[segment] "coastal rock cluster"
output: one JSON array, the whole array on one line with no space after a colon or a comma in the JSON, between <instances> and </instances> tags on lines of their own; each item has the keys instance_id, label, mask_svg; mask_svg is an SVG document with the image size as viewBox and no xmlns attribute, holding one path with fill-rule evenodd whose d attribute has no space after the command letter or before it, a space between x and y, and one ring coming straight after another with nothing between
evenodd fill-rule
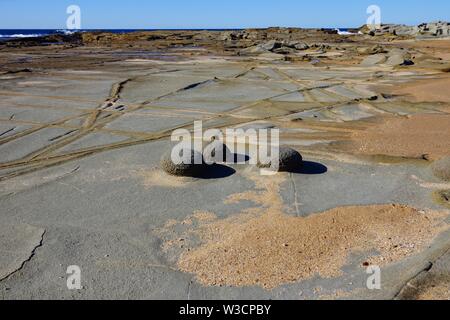
<instances>
[{"instance_id":1,"label":"coastal rock cluster","mask_svg":"<svg viewBox=\"0 0 450 320\"><path fill-rule=\"evenodd\" d=\"M375 30L371 30L366 26L362 27L360 30L362 33L367 34L374 36L391 35L395 36L426 37L450 37L450 23L446 22L438 21L439 22L423 23L417 26L411 26L396 24L388 24L382 25L380 29Z\"/></svg>"},{"instance_id":2,"label":"coastal rock cluster","mask_svg":"<svg viewBox=\"0 0 450 320\"><path fill-rule=\"evenodd\" d=\"M414 62L410 59L412 59L412 55L408 51L404 49L395 48L388 51L380 48L381 49L372 51L377 52L368 56L361 62L361 66L372 66L380 64L385 64L389 66L405 66L414 65Z\"/></svg>"},{"instance_id":3,"label":"coastal rock cluster","mask_svg":"<svg viewBox=\"0 0 450 320\"><path fill-rule=\"evenodd\" d=\"M212 167L207 167L219 163L225 163L230 159L229 155L231 154L229 148L224 144L218 142L207 146L204 150L203 154L192 149L186 149L182 151L188 153L188 159L184 159L182 163L174 163L171 151L166 152L161 158L160 163L161 169L171 176L198 177L205 173ZM303 157L299 152L289 147L283 146L278 149L279 155L278 172L296 172L301 169L303 162ZM271 162L265 164L258 162L257 166L260 168L271 168ZM218 162L215 155L219 156L220 160ZM220 152L220 148L222 155L217 154L216 152ZM234 156L236 164L238 159Z\"/></svg>"},{"instance_id":4,"label":"coastal rock cluster","mask_svg":"<svg viewBox=\"0 0 450 320\"><path fill-rule=\"evenodd\" d=\"M328 35L338 35L338 31L334 29L314 29L292 28L286 28L272 27L274 28L260 29L247 29L239 31L225 31L220 34L219 40L226 41L252 40L254 41L267 40L288 41L299 40L304 39L308 37L315 36L313 37Z\"/></svg>"},{"instance_id":5,"label":"coastal rock cluster","mask_svg":"<svg viewBox=\"0 0 450 320\"><path fill-rule=\"evenodd\" d=\"M337 42L342 41L341 37L336 30L330 29L278 28L258 29L250 29L231 31L198 30L188 31L140 31L128 33L113 33L105 31L85 32L76 33L69 35L53 35L33 38L13 39L3 44L9 47L25 47L56 44L116 47L146 47L150 45L157 48L192 46L196 47L200 46L213 49L220 48L229 51L239 50L255 46L262 45L261 49L265 49L269 51L282 48L283 50L292 49L302 50L309 47L304 44L306 39L314 38L318 41L328 41Z\"/></svg>"},{"instance_id":6,"label":"coastal rock cluster","mask_svg":"<svg viewBox=\"0 0 450 320\"><path fill-rule=\"evenodd\" d=\"M314 46L319 47L324 43L339 43L344 42L355 37L378 36L405 38L435 38L450 37L450 22L439 22L424 23L417 26L411 26L396 24L385 24L376 30L371 30L366 24L358 29L351 29L348 34L343 35L336 29L318 28L314 29L298 28L285 28L275 27L264 29L249 29L229 31L198 30L186 31L171 31L167 30L143 31L128 33L113 33L105 31L81 32L70 34L56 34L42 37L13 39L3 43L0 46L15 47L47 46L57 44L62 44L74 46L83 45L89 45L113 47L134 47L145 46L149 44L158 48L185 46L202 46L212 48L221 48L226 51L243 50L243 54L252 54L267 51L284 54L307 49ZM307 42L312 39L316 39L314 43Z\"/></svg>"},{"instance_id":7,"label":"coastal rock cluster","mask_svg":"<svg viewBox=\"0 0 450 320\"><path fill-rule=\"evenodd\" d=\"M270 40L270 41L253 46L244 49L239 52L240 55L246 55L259 54L263 53L272 52L278 54L287 54L292 53L298 50L306 50L310 48L310 47L307 43L299 41L282 41Z\"/></svg>"}]
</instances>

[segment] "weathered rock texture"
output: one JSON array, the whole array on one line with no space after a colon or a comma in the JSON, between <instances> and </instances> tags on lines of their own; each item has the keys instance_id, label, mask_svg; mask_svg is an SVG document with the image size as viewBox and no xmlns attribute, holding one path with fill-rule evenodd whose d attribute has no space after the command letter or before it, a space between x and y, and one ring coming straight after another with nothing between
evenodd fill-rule
<instances>
[{"instance_id":1,"label":"weathered rock texture","mask_svg":"<svg viewBox=\"0 0 450 320\"><path fill-rule=\"evenodd\" d=\"M377 36L382 35L406 36L423 37L450 37L450 23L444 22L438 21L440 22L424 23L417 26L410 26L394 24L386 24L381 26L381 28L375 30L371 30L366 26L362 27L360 31L364 33Z\"/></svg>"},{"instance_id":2,"label":"weathered rock texture","mask_svg":"<svg viewBox=\"0 0 450 320\"><path fill-rule=\"evenodd\" d=\"M444 158L439 160L434 163L433 162L432 169L434 174L441 179L448 181L450 181L450 157L446 157Z\"/></svg>"}]
</instances>

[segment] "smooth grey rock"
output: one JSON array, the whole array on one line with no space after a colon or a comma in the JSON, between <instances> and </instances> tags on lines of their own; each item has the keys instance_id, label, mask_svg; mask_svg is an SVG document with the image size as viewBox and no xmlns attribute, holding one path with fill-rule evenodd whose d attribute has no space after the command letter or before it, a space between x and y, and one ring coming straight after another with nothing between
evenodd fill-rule
<instances>
[{"instance_id":1,"label":"smooth grey rock","mask_svg":"<svg viewBox=\"0 0 450 320\"><path fill-rule=\"evenodd\" d=\"M197 151L191 149L187 149L182 152L190 152L190 156L189 161L183 162L179 164L175 164L172 160L172 151L168 151L167 153L162 156L160 164L162 169L167 173L171 175L177 176L194 177L202 173L205 167L203 162L203 158L202 154Z\"/></svg>"},{"instance_id":2,"label":"smooth grey rock","mask_svg":"<svg viewBox=\"0 0 450 320\"><path fill-rule=\"evenodd\" d=\"M206 145L205 145L203 153L204 160L206 164L222 163L227 162L227 161L232 159L233 157L229 148L223 143L220 141L216 140Z\"/></svg>"},{"instance_id":3,"label":"smooth grey rock","mask_svg":"<svg viewBox=\"0 0 450 320\"><path fill-rule=\"evenodd\" d=\"M267 52L259 55L258 58L262 60L267 60L271 61L276 60L283 60L285 59L284 55L271 52Z\"/></svg>"},{"instance_id":4,"label":"smooth grey rock","mask_svg":"<svg viewBox=\"0 0 450 320\"><path fill-rule=\"evenodd\" d=\"M404 55L402 54L395 54L391 56L390 56L386 62L387 65L392 66L398 66L404 64L406 60Z\"/></svg>"},{"instance_id":5,"label":"smooth grey rock","mask_svg":"<svg viewBox=\"0 0 450 320\"><path fill-rule=\"evenodd\" d=\"M298 50L305 50L309 49L309 45L303 42L299 41L285 41L282 43L283 47L285 47Z\"/></svg>"},{"instance_id":6,"label":"smooth grey rock","mask_svg":"<svg viewBox=\"0 0 450 320\"><path fill-rule=\"evenodd\" d=\"M411 26L395 24L390 24L382 25L381 28L374 30L369 30L364 28L359 31L369 34L373 36L387 35L404 36L418 37L422 38L445 37L450 37L450 23L447 22L437 21L438 22L424 23L417 26Z\"/></svg>"},{"instance_id":7,"label":"smooth grey rock","mask_svg":"<svg viewBox=\"0 0 450 320\"><path fill-rule=\"evenodd\" d=\"M262 53L266 53L269 52L269 51L260 46L251 46L253 47L246 48L242 50L239 51L239 54L242 55L253 55Z\"/></svg>"},{"instance_id":8,"label":"smooth grey rock","mask_svg":"<svg viewBox=\"0 0 450 320\"><path fill-rule=\"evenodd\" d=\"M296 52L296 50L294 49L289 47L283 46L283 47L276 49L275 48L272 52L274 53L281 54L292 54Z\"/></svg>"},{"instance_id":9,"label":"smooth grey rock","mask_svg":"<svg viewBox=\"0 0 450 320\"><path fill-rule=\"evenodd\" d=\"M282 48L282 43L275 40L270 40L270 41L247 48L240 51L241 56L242 55L253 54L265 53L269 53L278 49Z\"/></svg>"},{"instance_id":10,"label":"smooth grey rock","mask_svg":"<svg viewBox=\"0 0 450 320\"><path fill-rule=\"evenodd\" d=\"M360 54L366 54L371 55L383 53L386 53L386 50L380 45L375 45L377 46L370 47L366 47L358 48L357 51Z\"/></svg>"},{"instance_id":11,"label":"smooth grey rock","mask_svg":"<svg viewBox=\"0 0 450 320\"><path fill-rule=\"evenodd\" d=\"M450 157L446 157L442 159L437 161L432 164L432 170L435 176L443 180L450 181Z\"/></svg>"},{"instance_id":12,"label":"smooth grey rock","mask_svg":"<svg viewBox=\"0 0 450 320\"><path fill-rule=\"evenodd\" d=\"M298 171L301 167L303 163L303 158L299 152L293 149L288 147L283 146L279 148L279 172L293 172ZM263 168L270 168L271 164L266 164L258 163L258 167Z\"/></svg>"},{"instance_id":13,"label":"smooth grey rock","mask_svg":"<svg viewBox=\"0 0 450 320\"><path fill-rule=\"evenodd\" d=\"M16 223L12 224L4 224L1 229L0 236L0 280L4 279L22 267L24 262L28 260L32 256L34 251L41 243L45 230L27 224Z\"/></svg>"},{"instance_id":14,"label":"smooth grey rock","mask_svg":"<svg viewBox=\"0 0 450 320\"><path fill-rule=\"evenodd\" d=\"M259 47L268 51L273 51L271 50L277 49L282 47L282 43L279 42L275 40L272 40L265 43L258 45Z\"/></svg>"},{"instance_id":15,"label":"smooth grey rock","mask_svg":"<svg viewBox=\"0 0 450 320\"><path fill-rule=\"evenodd\" d=\"M386 56L383 54L376 54L374 55L368 56L368 57L364 59L361 63L362 66L372 66L383 63L387 60Z\"/></svg>"}]
</instances>

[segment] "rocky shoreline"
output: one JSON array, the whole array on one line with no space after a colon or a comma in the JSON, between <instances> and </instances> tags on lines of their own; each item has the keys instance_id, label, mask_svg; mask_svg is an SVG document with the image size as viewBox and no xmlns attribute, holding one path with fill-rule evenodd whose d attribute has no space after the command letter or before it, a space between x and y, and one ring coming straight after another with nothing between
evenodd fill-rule
<instances>
[{"instance_id":1,"label":"rocky shoreline","mask_svg":"<svg viewBox=\"0 0 450 320\"><path fill-rule=\"evenodd\" d=\"M109 50L142 51L164 52L188 49L191 51L182 54L192 56L205 54L250 57L258 57L264 60L307 61L317 64L323 61L331 60L340 61L353 60L362 57L362 63L367 66L376 64L401 65L405 66L414 64L415 60L424 58L422 54L411 52L394 44L395 42L419 39L440 39L450 36L450 24L442 22L424 24L414 27L399 25L384 25L374 33L365 26L353 30L347 35L340 35L337 30L329 29L272 28L264 29L250 29L231 31L140 31L127 33L89 32L76 33L68 35L58 34L43 37L15 39L6 41L0 43L0 51L40 48L46 47L50 50L69 50L73 48L109 48Z\"/></svg>"},{"instance_id":2,"label":"rocky shoreline","mask_svg":"<svg viewBox=\"0 0 450 320\"><path fill-rule=\"evenodd\" d=\"M233 31L200 31L138 31L120 34L100 31L68 34L56 34L48 36L32 38L26 38L7 40L2 44L8 47L59 44L73 44L78 45L101 44L107 45L116 44L124 44L136 42L154 41L160 44L173 45L215 42L224 42L224 46L230 45L238 47L250 47L268 41L278 41L288 43L298 42L310 38L339 41L339 37L351 38L357 36L360 41L374 36L384 36L420 38L437 38L450 37L450 22L440 22L425 23L415 26L392 24L384 24L379 28L373 31L366 25L359 28L349 29L349 34L339 35L338 29L328 29L280 28L276 27L264 29L248 29Z\"/></svg>"},{"instance_id":3,"label":"rocky shoreline","mask_svg":"<svg viewBox=\"0 0 450 320\"><path fill-rule=\"evenodd\" d=\"M362 27L360 30L363 34L367 34L373 36L383 36L390 35L395 36L410 37L414 37L419 39L436 38L441 38L450 37L450 22L445 22L439 21L437 22L427 23L423 23L417 26L412 26L393 24L388 24L382 25L380 29L373 31L366 27Z\"/></svg>"},{"instance_id":4,"label":"rocky shoreline","mask_svg":"<svg viewBox=\"0 0 450 320\"><path fill-rule=\"evenodd\" d=\"M226 31L158 31L125 33L89 32L0 42L0 299L430 299L450 298L449 184L450 130L450 40L444 36L448 24L440 23L409 27L390 25L373 34L361 27L341 36L336 30L279 28ZM177 129L193 130L194 121L202 121L204 129L280 129L283 171L272 177L261 176L258 165L223 162L197 173L197 168L172 165L164 155L170 150L170 135ZM70 291L66 287L67 267L76 264L82 271L82 290ZM371 290L366 286L368 266L373 264L382 268L382 290Z\"/></svg>"}]
</instances>

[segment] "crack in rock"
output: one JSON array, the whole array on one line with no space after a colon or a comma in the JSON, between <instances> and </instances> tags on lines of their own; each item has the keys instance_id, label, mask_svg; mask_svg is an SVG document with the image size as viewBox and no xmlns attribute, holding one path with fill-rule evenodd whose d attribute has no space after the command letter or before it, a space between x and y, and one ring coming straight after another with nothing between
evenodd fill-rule
<instances>
[{"instance_id":1,"label":"crack in rock","mask_svg":"<svg viewBox=\"0 0 450 320\"><path fill-rule=\"evenodd\" d=\"M2 230L2 234L0 238L1 249L0 250L0 282L8 279L13 275L23 269L27 263L31 261L35 255L38 248L42 247L46 230L23 224L23 225L4 226L10 231ZM34 245L32 240L36 240ZM12 241L8 238L12 237Z\"/></svg>"}]
</instances>

